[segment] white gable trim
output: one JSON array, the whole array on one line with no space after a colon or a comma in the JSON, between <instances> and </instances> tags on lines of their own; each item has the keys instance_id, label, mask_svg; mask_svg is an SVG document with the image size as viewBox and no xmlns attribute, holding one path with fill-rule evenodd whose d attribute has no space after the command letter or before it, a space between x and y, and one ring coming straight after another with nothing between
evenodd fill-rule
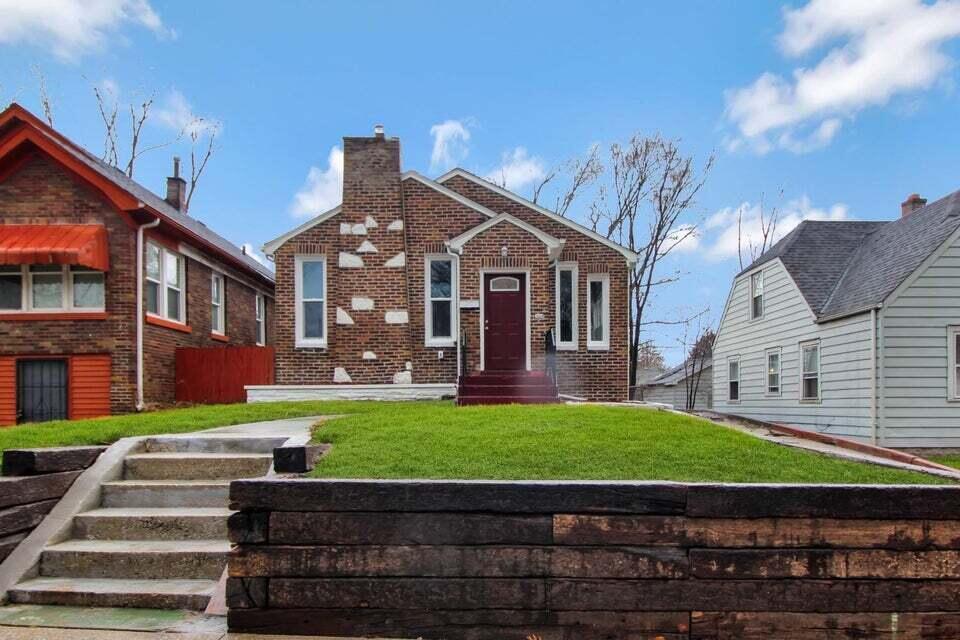
<instances>
[{"instance_id":1,"label":"white gable trim","mask_svg":"<svg viewBox=\"0 0 960 640\"><path fill-rule=\"evenodd\" d=\"M446 187L422 175L415 171L408 171L402 174L401 179L404 180L412 179L456 201L461 204L470 208L490 218L496 217L498 214L492 210L477 203Z\"/></svg>"},{"instance_id":2,"label":"white gable trim","mask_svg":"<svg viewBox=\"0 0 960 640\"><path fill-rule=\"evenodd\" d=\"M438 178L436 182L441 184L456 176L469 180L517 203L527 207L594 240L603 244L620 253L632 264L638 260L638 254L595 232L571 220L561 216L526 199L460 168L456 168Z\"/></svg>"},{"instance_id":3,"label":"white gable trim","mask_svg":"<svg viewBox=\"0 0 960 640\"><path fill-rule=\"evenodd\" d=\"M463 251L464 246L473 238L496 225L506 222L515 226L529 233L546 245L548 256L552 259L558 259L566 240L556 238L536 227L507 213L502 213L479 224L452 239L445 242L447 247L459 254Z\"/></svg>"},{"instance_id":4,"label":"white gable trim","mask_svg":"<svg viewBox=\"0 0 960 640\"><path fill-rule=\"evenodd\" d=\"M322 213L303 224L280 236L264 244L262 248L265 255L272 257L276 251L285 243L292 238L337 215L341 212L341 206L339 205L334 208Z\"/></svg>"}]
</instances>

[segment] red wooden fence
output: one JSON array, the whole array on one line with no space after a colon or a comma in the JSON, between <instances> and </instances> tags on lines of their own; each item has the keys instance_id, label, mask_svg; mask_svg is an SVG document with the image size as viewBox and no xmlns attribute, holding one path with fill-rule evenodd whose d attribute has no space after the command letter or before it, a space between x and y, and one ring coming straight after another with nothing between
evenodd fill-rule
<instances>
[{"instance_id":1,"label":"red wooden fence","mask_svg":"<svg viewBox=\"0 0 960 640\"><path fill-rule=\"evenodd\" d=\"M266 385L274 383L274 349L270 347L225 347L221 348L176 348L175 372L176 382L176 402L201 403L233 403L246 401L245 385Z\"/></svg>"}]
</instances>

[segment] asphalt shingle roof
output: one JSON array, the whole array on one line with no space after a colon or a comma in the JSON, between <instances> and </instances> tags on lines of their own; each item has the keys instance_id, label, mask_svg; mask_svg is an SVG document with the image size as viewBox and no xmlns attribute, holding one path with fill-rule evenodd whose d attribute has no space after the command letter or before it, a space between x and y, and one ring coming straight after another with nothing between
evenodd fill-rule
<instances>
[{"instance_id":1,"label":"asphalt shingle roof","mask_svg":"<svg viewBox=\"0 0 960 640\"><path fill-rule=\"evenodd\" d=\"M924 207L903 218L886 222L834 221L804 221L743 271L740 275L779 257L795 282L808 304L820 320L858 313L883 302L915 269L960 226L960 192L956 192Z\"/></svg>"}]
</instances>

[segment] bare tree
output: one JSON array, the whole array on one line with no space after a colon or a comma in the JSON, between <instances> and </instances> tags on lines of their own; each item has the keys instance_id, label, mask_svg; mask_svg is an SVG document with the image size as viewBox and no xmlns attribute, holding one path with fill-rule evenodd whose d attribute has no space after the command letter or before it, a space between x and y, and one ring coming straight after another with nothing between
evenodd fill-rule
<instances>
[{"instance_id":1,"label":"bare tree","mask_svg":"<svg viewBox=\"0 0 960 640\"><path fill-rule=\"evenodd\" d=\"M773 207L767 214L763 195L762 193L758 205L759 231L759 237L755 238L750 235L744 239L743 226L743 207L739 208L737 213L738 251L738 256L741 269L752 263L770 248L775 243L777 225L780 213L778 207ZM750 259L745 261L745 250ZM782 198L783 193L781 189L778 196Z\"/></svg>"},{"instance_id":2,"label":"bare tree","mask_svg":"<svg viewBox=\"0 0 960 640\"><path fill-rule=\"evenodd\" d=\"M594 184L603 175L604 167L600 159L600 150L599 145L593 145L586 156L568 161L561 166L553 168L534 186L532 202L539 203L543 189L561 173L569 176L568 182L562 192L557 196L554 211L561 216L565 217L571 205L580 193Z\"/></svg>"},{"instance_id":3,"label":"bare tree","mask_svg":"<svg viewBox=\"0 0 960 640\"><path fill-rule=\"evenodd\" d=\"M190 159L191 163L191 174L184 209L189 212L190 204L198 183L211 157L216 150L215 142L220 129L219 123L206 123L203 118L198 118L192 125L188 126L191 143ZM206 134L206 146L198 153L198 147L202 142L203 135Z\"/></svg>"},{"instance_id":4,"label":"bare tree","mask_svg":"<svg viewBox=\"0 0 960 640\"><path fill-rule=\"evenodd\" d=\"M48 91L45 75L39 65L33 64L31 69L37 81L41 106L45 119L49 126L53 127L53 103Z\"/></svg>"},{"instance_id":5,"label":"bare tree","mask_svg":"<svg viewBox=\"0 0 960 640\"><path fill-rule=\"evenodd\" d=\"M689 331L694 320L696 322L695 337L683 363L685 391L685 409L692 412L696 407L697 396L706 362L712 358L714 344L716 336L711 328L703 326L701 322L703 315L701 314L687 324L682 341L686 349L689 336Z\"/></svg>"}]
</instances>

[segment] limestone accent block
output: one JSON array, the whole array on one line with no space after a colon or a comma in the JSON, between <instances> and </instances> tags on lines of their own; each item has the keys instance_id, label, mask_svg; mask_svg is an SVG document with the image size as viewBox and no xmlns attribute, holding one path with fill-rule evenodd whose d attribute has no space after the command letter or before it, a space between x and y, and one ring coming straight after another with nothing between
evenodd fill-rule
<instances>
[{"instance_id":1,"label":"limestone accent block","mask_svg":"<svg viewBox=\"0 0 960 640\"><path fill-rule=\"evenodd\" d=\"M336 324L341 325L353 325L354 321L348 312L340 307L336 307Z\"/></svg>"},{"instance_id":2,"label":"limestone accent block","mask_svg":"<svg viewBox=\"0 0 960 640\"><path fill-rule=\"evenodd\" d=\"M403 220L399 219L391 221L387 228L388 231L402 231L404 227Z\"/></svg>"},{"instance_id":3,"label":"limestone accent block","mask_svg":"<svg viewBox=\"0 0 960 640\"><path fill-rule=\"evenodd\" d=\"M409 371L412 371L413 367L413 365L411 361L407 361L405 364L405 369Z\"/></svg>"},{"instance_id":4,"label":"limestone accent block","mask_svg":"<svg viewBox=\"0 0 960 640\"><path fill-rule=\"evenodd\" d=\"M408 314L406 310L392 310L385 313L385 320L387 324L408 324Z\"/></svg>"},{"instance_id":5,"label":"limestone accent block","mask_svg":"<svg viewBox=\"0 0 960 640\"><path fill-rule=\"evenodd\" d=\"M340 223L339 230L340 235L352 235L352 225L349 223Z\"/></svg>"},{"instance_id":6,"label":"limestone accent block","mask_svg":"<svg viewBox=\"0 0 960 640\"><path fill-rule=\"evenodd\" d=\"M410 371L402 371L394 374L393 379L393 384L412 384L412 375Z\"/></svg>"},{"instance_id":7,"label":"limestone accent block","mask_svg":"<svg viewBox=\"0 0 960 640\"><path fill-rule=\"evenodd\" d=\"M370 351L364 351L362 355L362 359L365 360L376 360L377 358L376 354L374 352Z\"/></svg>"},{"instance_id":8,"label":"limestone accent block","mask_svg":"<svg viewBox=\"0 0 960 640\"><path fill-rule=\"evenodd\" d=\"M400 252L385 262L385 266L389 268L400 268L405 267L405 252Z\"/></svg>"},{"instance_id":9,"label":"limestone accent block","mask_svg":"<svg viewBox=\"0 0 960 640\"><path fill-rule=\"evenodd\" d=\"M377 248L368 240L364 240L362 244L357 248L357 253L378 253Z\"/></svg>"},{"instance_id":10,"label":"limestone accent block","mask_svg":"<svg viewBox=\"0 0 960 640\"><path fill-rule=\"evenodd\" d=\"M342 367L336 367L334 371L333 380L334 383L348 383L352 382L352 379L345 369Z\"/></svg>"},{"instance_id":11,"label":"limestone accent block","mask_svg":"<svg viewBox=\"0 0 960 640\"><path fill-rule=\"evenodd\" d=\"M365 220L365 224L366 228L374 228L378 227L378 223L376 221L372 216L368 215Z\"/></svg>"},{"instance_id":12,"label":"limestone accent block","mask_svg":"<svg viewBox=\"0 0 960 640\"><path fill-rule=\"evenodd\" d=\"M341 268L360 268L364 267L364 263L362 257L340 251L338 259L338 266Z\"/></svg>"},{"instance_id":13,"label":"limestone accent block","mask_svg":"<svg viewBox=\"0 0 960 640\"><path fill-rule=\"evenodd\" d=\"M352 235L367 235L367 231L365 225L361 223L356 224L352 225Z\"/></svg>"},{"instance_id":14,"label":"limestone accent block","mask_svg":"<svg viewBox=\"0 0 960 640\"><path fill-rule=\"evenodd\" d=\"M353 297L351 300L351 309L358 311L366 311L374 309L375 304L373 299L366 297Z\"/></svg>"}]
</instances>

